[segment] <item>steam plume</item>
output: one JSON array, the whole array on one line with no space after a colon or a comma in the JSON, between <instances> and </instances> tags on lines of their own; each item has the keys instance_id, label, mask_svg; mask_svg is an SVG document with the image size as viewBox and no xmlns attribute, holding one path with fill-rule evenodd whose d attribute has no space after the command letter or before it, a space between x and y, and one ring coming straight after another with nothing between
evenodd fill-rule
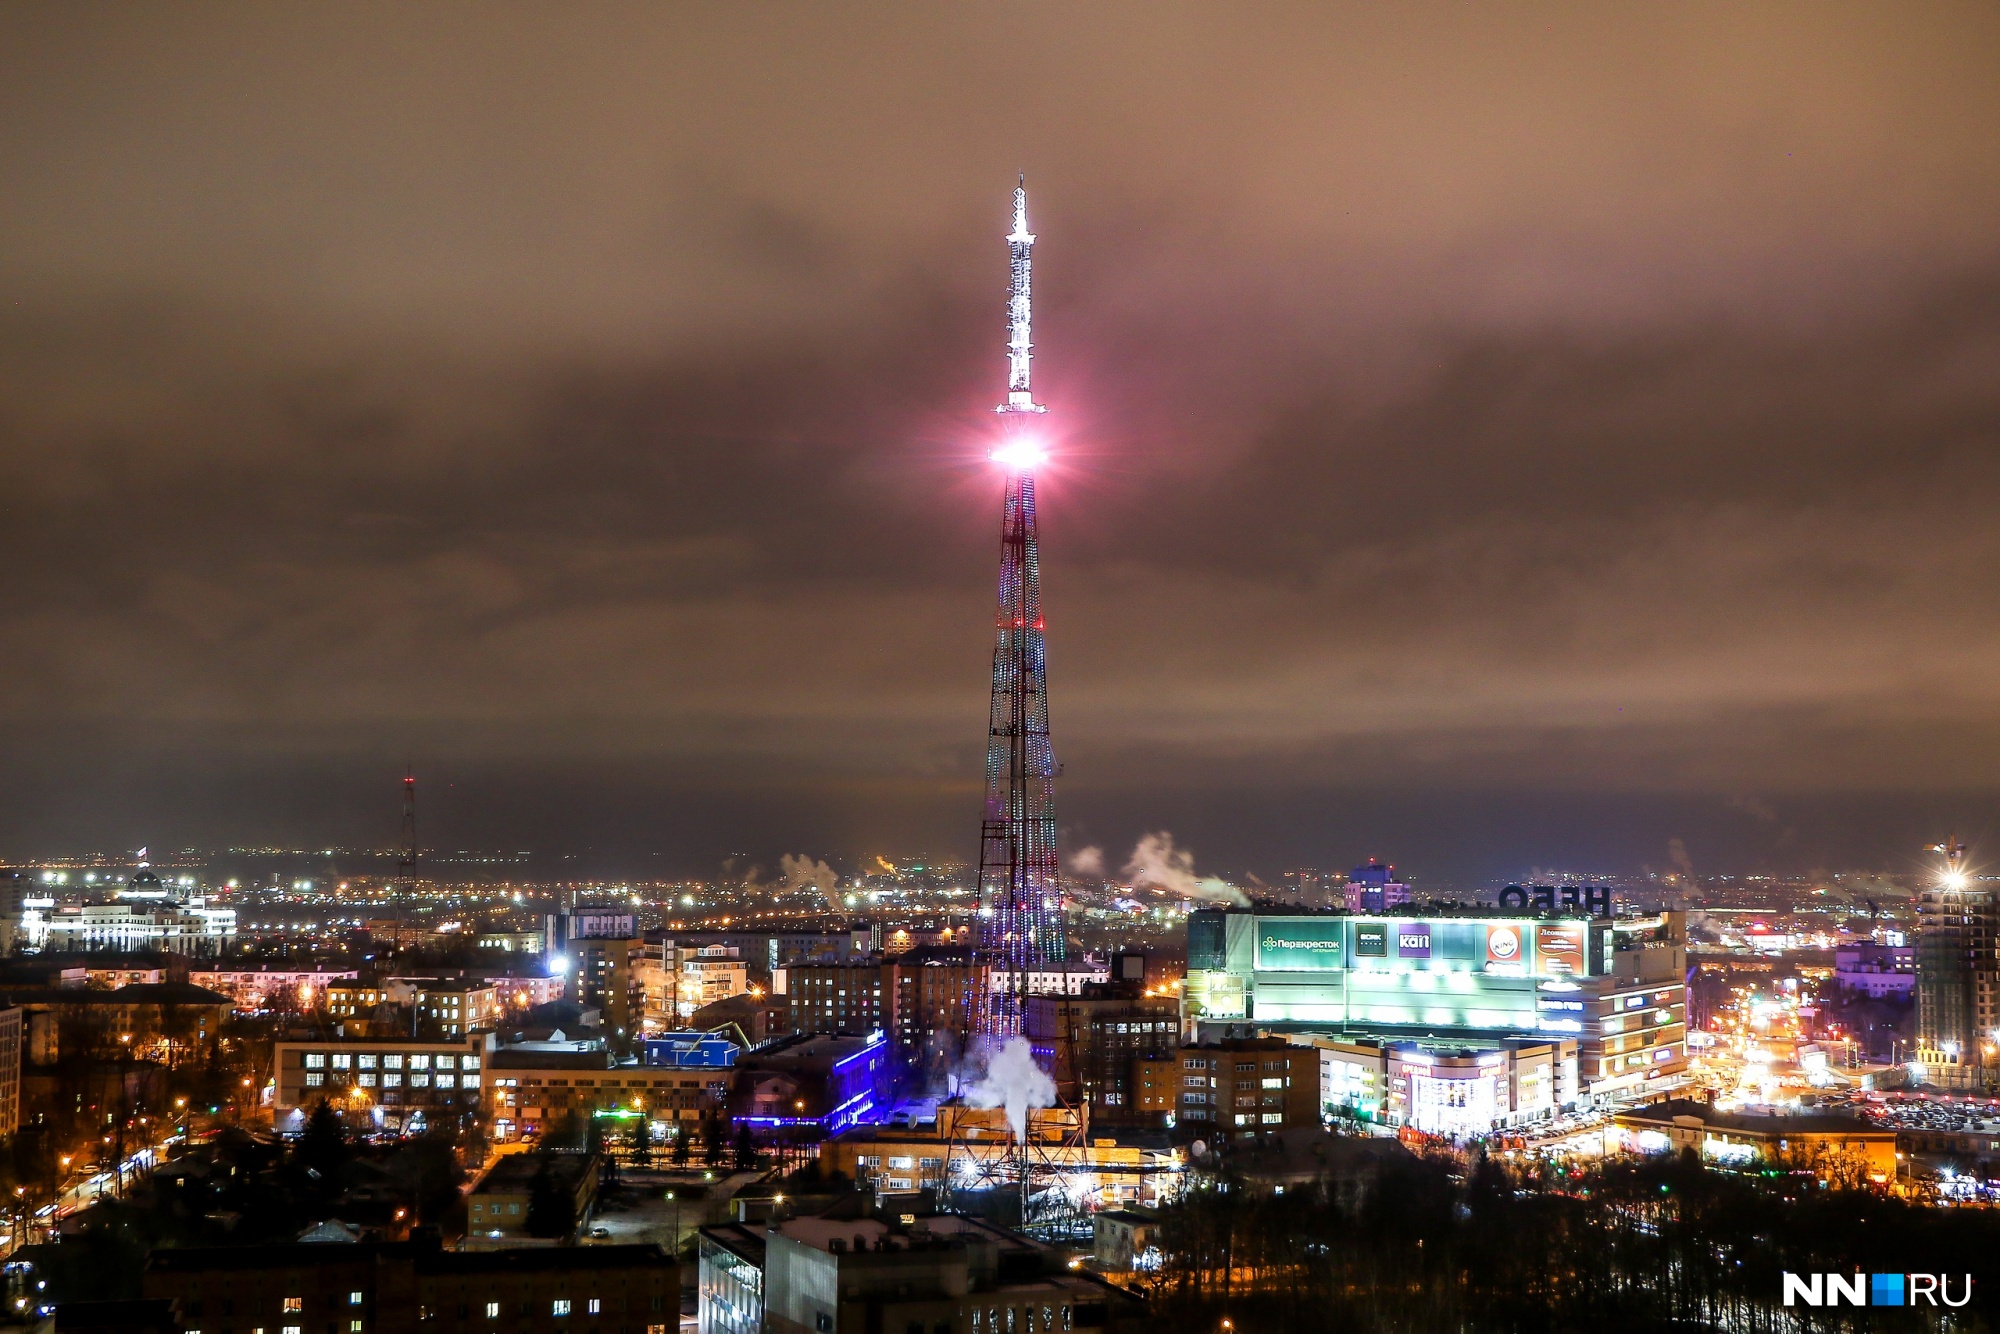
<instances>
[{"instance_id":1,"label":"steam plume","mask_svg":"<svg viewBox=\"0 0 2000 1334\"><path fill-rule=\"evenodd\" d=\"M832 909L839 911L842 907L837 891L839 877L827 863L818 861L806 855L783 854L780 860L780 870L785 879L785 889L789 891L803 890L810 887L818 889Z\"/></svg>"},{"instance_id":2,"label":"steam plume","mask_svg":"<svg viewBox=\"0 0 2000 1334\"><path fill-rule=\"evenodd\" d=\"M1068 859L1068 867L1074 874L1085 877L1101 877L1104 872L1104 861L1102 849L1096 846L1087 846L1073 853Z\"/></svg>"},{"instance_id":3,"label":"steam plume","mask_svg":"<svg viewBox=\"0 0 2000 1334\"><path fill-rule=\"evenodd\" d=\"M1122 872L1133 886L1150 885L1187 898L1235 906L1247 906L1248 898L1232 884L1215 877L1196 877L1192 850L1176 849L1170 832L1147 833L1140 839Z\"/></svg>"},{"instance_id":4,"label":"steam plume","mask_svg":"<svg viewBox=\"0 0 2000 1334\"><path fill-rule=\"evenodd\" d=\"M1009 1037L998 1050L989 1054L983 1074L964 1089L964 1096L970 1105L982 1108L1005 1107L1010 1128L1017 1142L1025 1142L1028 1109L1052 1107L1055 1100L1055 1087L1050 1077L1035 1064L1030 1045L1024 1037Z\"/></svg>"}]
</instances>

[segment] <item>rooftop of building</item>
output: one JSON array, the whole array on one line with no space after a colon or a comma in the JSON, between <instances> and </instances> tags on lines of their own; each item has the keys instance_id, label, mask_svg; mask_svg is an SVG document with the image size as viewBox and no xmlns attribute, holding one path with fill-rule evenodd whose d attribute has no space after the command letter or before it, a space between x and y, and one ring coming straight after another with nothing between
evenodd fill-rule
<instances>
[{"instance_id":1,"label":"rooftop of building","mask_svg":"<svg viewBox=\"0 0 2000 1334\"><path fill-rule=\"evenodd\" d=\"M737 1062L739 1067L782 1069L843 1060L879 1044L871 1037L820 1033L786 1035L740 1055Z\"/></svg>"},{"instance_id":2,"label":"rooftop of building","mask_svg":"<svg viewBox=\"0 0 2000 1334\"><path fill-rule=\"evenodd\" d=\"M1787 1112L1723 1111L1706 1102L1689 1099L1672 1099L1619 1112L1614 1119L1622 1124L1672 1125L1679 1117L1696 1120L1706 1128L1755 1135L1818 1134L1865 1134L1893 1137L1894 1129L1876 1126L1861 1117L1846 1113L1822 1111Z\"/></svg>"},{"instance_id":3,"label":"rooftop of building","mask_svg":"<svg viewBox=\"0 0 2000 1334\"><path fill-rule=\"evenodd\" d=\"M703 1239L730 1252L760 1269L763 1267L766 1250L766 1230L762 1224L752 1227L737 1222L702 1227L699 1231Z\"/></svg>"},{"instance_id":4,"label":"rooftop of building","mask_svg":"<svg viewBox=\"0 0 2000 1334\"><path fill-rule=\"evenodd\" d=\"M1046 1248L1028 1237L974 1217L949 1213L923 1216L908 1226L875 1218L798 1217L771 1224L771 1232L823 1251L861 1251L863 1241L868 1250L908 1248L916 1249L933 1242L982 1242L1016 1254L1041 1254Z\"/></svg>"},{"instance_id":5,"label":"rooftop of building","mask_svg":"<svg viewBox=\"0 0 2000 1334\"><path fill-rule=\"evenodd\" d=\"M118 1006L143 1004L205 1006L230 1006L230 997L206 988L187 983L164 982L160 983L137 983L114 989L63 987L7 987L0 983L0 1002L11 1005L32 1004L99 1006L107 1005Z\"/></svg>"},{"instance_id":6,"label":"rooftop of building","mask_svg":"<svg viewBox=\"0 0 2000 1334\"><path fill-rule=\"evenodd\" d=\"M410 1259L421 1274L439 1275L620 1269L634 1267L669 1267L675 1262L660 1246L651 1243L568 1247L537 1247L460 1252L442 1250L434 1239L402 1242L366 1242L342 1245L291 1242L249 1246L164 1248L152 1251L145 1262L148 1271L172 1273L249 1272L265 1270L323 1268L343 1263L369 1265L378 1257Z\"/></svg>"},{"instance_id":7,"label":"rooftop of building","mask_svg":"<svg viewBox=\"0 0 2000 1334\"><path fill-rule=\"evenodd\" d=\"M556 1152L504 1154L473 1188L471 1194L522 1193L528 1190L545 1168L559 1185L574 1187L586 1174L598 1170L598 1159L592 1154Z\"/></svg>"},{"instance_id":8,"label":"rooftop of building","mask_svg":"<svg viewBox=\"0 0 2000 1334\"><path fill-rule=\"evenodd\" d=\"M601 1071L613 1068L613 1058L609 1050L544 1050L502 1046L492 1052L487 1068L494 1071L515 1070L552 1070Z\"/></svg>"}]
</instances>

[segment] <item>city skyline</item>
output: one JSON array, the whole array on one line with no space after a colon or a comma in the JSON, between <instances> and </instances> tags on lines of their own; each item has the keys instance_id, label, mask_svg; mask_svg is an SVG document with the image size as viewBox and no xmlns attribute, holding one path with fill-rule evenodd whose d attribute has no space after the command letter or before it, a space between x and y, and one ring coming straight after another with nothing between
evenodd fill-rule
<instances>
[{"instance_id":1,"label":"city skyline","mask_svg":"<svg viewBox=\"0 0 2000 1334\"><path fill-rule=\"evenodd\" d=\"M0 727L9 749L0 852L22 859L77 846L391 839L402 764L416 762L442 838L710 872L733 852L974 856L991 492L992 198L1027 170L1045 235L1044 393L1063 432L1049 477L1066 847L1121 859L1147 832L1170 831L1201 873L1392 859L1427 881L1471 888L1551 865L1711 869L1917 868L1937 837L2000 838L1992 542L2000 259L1993 16L1974 7L1792 27L1770 13L1605 14L1555 33L1509 17L1295 11L1253 28L1189 10L1072 12L1026 8L1003 77L986 24L953 14L579 18L557 43L525 17L467 52L449 15L91 17L20 11L6 18L8 204L0 213L7 582Z\"/></svg>"}]
</instances>

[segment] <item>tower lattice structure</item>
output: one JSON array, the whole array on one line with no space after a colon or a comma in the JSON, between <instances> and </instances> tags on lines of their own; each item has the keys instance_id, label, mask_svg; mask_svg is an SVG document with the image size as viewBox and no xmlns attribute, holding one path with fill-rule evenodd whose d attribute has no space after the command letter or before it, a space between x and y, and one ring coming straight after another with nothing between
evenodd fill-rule
<instances>
[{"instance_id":1,"label":"tower lattice structure","mask_svg":"<svg viewBox=\"0 0 2000 1334\"><path fill-rule=\"evenodd\" d=\"M1027 228L1025 184L1015 191L1013 228L1010 234L1009 381L1007 401L998 408L1007 438L993 456L1006 467L979 883L985 950L995 970L1006 975L1006 986L994 986L985 1028L993 1034L1019 1033L1032 972L1063 961L1066 955L1057 854L1054 782L1058 772L1050 739L1038 549L1035 472L1042 455L1027 427L1046 409L1034 400L1031 382L1031 259L1034 236Z\"/></svg>"}]
</instances>

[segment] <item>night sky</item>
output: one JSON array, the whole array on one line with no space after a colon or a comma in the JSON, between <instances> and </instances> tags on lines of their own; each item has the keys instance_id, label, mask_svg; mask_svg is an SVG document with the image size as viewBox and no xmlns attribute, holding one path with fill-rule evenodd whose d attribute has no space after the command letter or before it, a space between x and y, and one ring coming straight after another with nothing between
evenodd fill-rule
<instances>
[{"instance_id":1,"label":"night sky","mask_svg":"<svg viewBox=\"0 0 2000 1334\"><path fill-rule=\"evenodd\" d=\"M727 855L975 855L1001 481L985 458L1002 389L1007 206L1025 170L1037 245L1037 384L1057 461L1044 479L1044 584L1065 842L1120 860L1142 832L1168 829L1207 873L1390 859L1433 884L1476 884L1531 871L1908 869L1954 828L2000 864L2000 20L1992 5L1180 6L6 6L0 24L0 856L238 843L389 843L406 759L424 783L427 842L570 853L604 871L712 872Z\"/></svg>"}]
</instances>

